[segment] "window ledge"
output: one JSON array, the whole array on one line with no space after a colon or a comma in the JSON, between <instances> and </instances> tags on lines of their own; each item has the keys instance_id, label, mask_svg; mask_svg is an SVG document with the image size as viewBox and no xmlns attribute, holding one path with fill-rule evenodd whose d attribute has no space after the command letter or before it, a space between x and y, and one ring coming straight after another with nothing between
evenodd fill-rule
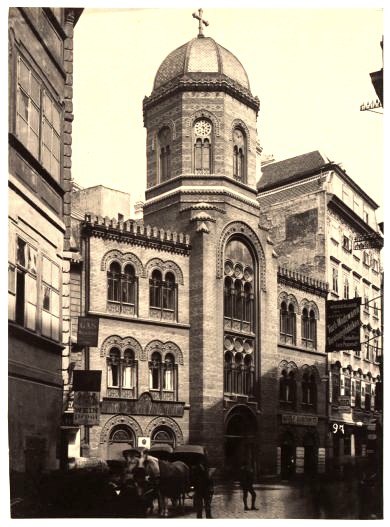
<instances>
[{"instance_id":1,"label":"window ledge","mask_svg":"<svg viewBox=\"0 0 390 527\"><path fill-rule=\"evenodd\" d=\"M9 336L17 337L33 345L38 346L48 351L51 351L57 354L61 354L65 346L58 342L38 334L19 325L15 323L9 321L8 326L9 332Z\"/></svg>"}]
</instances>

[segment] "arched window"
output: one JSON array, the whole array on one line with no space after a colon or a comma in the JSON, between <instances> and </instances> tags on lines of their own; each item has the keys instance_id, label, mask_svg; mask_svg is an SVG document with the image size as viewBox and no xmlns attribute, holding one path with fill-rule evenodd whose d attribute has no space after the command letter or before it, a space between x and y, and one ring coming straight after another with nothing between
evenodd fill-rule
<instances>
[{"instance_id":1,"label":"arched window","mask_svg":"<svg viewBox=\"0 0 390 527\"><path fill-rule=\"evenodd\" d=\"M291 303L287 306L286 302L282 301L280 309L280 338L281 342L296 344L296 318L295 311L293 303Z\"/></svg>"},{"instance_id":2,"label":"arched window","mask_svg":"<svg viewBox=\"0 0 390 527\"><path fill-rule=\"evenodd\" d=\"M154 391L153 398L168 400L177 400L177 388L178 384L177 375L177 366L173 354L167 352L163 362L160 352L155 351L152 355L149 364L149 375L150 383L149 381L150 390Z\"/></svg>"},{"instance_id":3,"label":"arched window","mask_svg":"<svg viewBox=\"0 0 390 527\"><path fill-rule=\"evenodd\" d=\"M235 128L233 132L233 175L234 179L242 182L246 182L246 140L245 136L243 132L240 128Z\"/></svg>"},{"instance_id":4,"label":"arched window","mask_svg":"<svg viewBox=\"0 0 390 527\"><path fill-rule=\"evenodd\" d=\"M125 267L121 282L122 294L122 302L125 303L134 305L136 297L136 286L135 271L133 265L128 264Z\"/></svg>"},{"instance_id":5,"label":"arched window","mask_svg":"<svg viewBox=\"0 0 390 527\"><path fill-rule=\"evenodd\" d=\"M314 310L311 309L310 312L307 308L303 308L301 322L302 320L302 345L307 348L316 349L316 320Z\"/></svg>"},{"instance_id":6,"label":"arched window","mask_svg":"<svg viewBox=\"0 0 390 527\"><path fill-rule=\"evenodd\" d=\"M134 388L136 383L136 364L134 358L134 353L132 349L127 349L124 353L124 357L122 367L122 388Z\"/></svg>"},{"instance_id":7,"label":"arched window","mask_svg":"<svg viewBox=\"0 0 390 527\"><path fill-rule=\"evenodd\" d=\"M150 390L160 390L161 386L161 356L159 352L154 352L151 357L151 360L149 364Z\"/></svg>"},{"instance_id":8,"label":"arched window","mask_svg":"<svg viewBox=\"0 0 390 527\"><path fill-rule=\"evenodd\" d=\"M224 284L224 316L227 317L232 318L233 314L232 303L233 298L232 289L232 279L229 277L225 277Z\"/></svg>"},{"instance_id":9,"label":"arched window","mask_svg":"<svg viewBox=\"0 0 390 527\"><path fill-rule=\"evenodd\" d=\"M252 357L251 355L246 355L244 359L244 384L243 393L247 395L253 395L254 383L254 369Z\"/></svg>"},{"instance_id":10,"label":"arched window","mask_svg":"<svg viewBox=\"0 0 390 527\"><path fill-rule=\"evenodd\" d=\"M224 277L224 307L225 327L241 331L254 331L254 302L255 298L254 293L254 260L247 246L241 240L233 239L228 243L225 252Z\"/></svg>"},{"instance_id":11,"label":"arched window","mask_svg":"<svg viewBox=\"0 0 390 527\"><path fill-rule=\"evenodd\" d=\"M120 384L120 350L116 348L112 348L110 351L108 360L107 361L107 376L108 374L107 383L108 387L112 387L119 388Z\"/></svg>"},{"instance_id":12,"label":"arched window","mask_svg":"<svg viewBox=\"0 0 390 527\"><path fill-rule=\"evenodd\" d=\"M171 273L167 273L165 277L165 282L163 286L163 309L168 309L174 311L176 307L176 289L175 276Z\"/></svg>"},{"instance_id":13,"label":"arched window","mask_svg":"<svg viewBox=\"0 0 390 527\"><path fill-rule=\"evenodd\" d=\"M303 374L301 386L302 386L302 405L312 411L316 408L317 390L315 376L314 374L310 374L307 372Z\"/></svg>"},{"instance_id":14,"label":"arched window","mask_svg":"<svg viewBox=\"0 0 390 527\"><path fill-rule=\"evenodd\" d=\"M107 360L107 397L135 398L137 394L136 392L137 386L137 362L135 359L134 351L130 349L125 350L122 357L119 349L114 347L110 351Z\"/></svg>"},{"instance_id":15,"label":"arched window","mask_svg":"<svg viewBox=\"0 0 390 527\"><path fill-rule=\"evenodd\" d=\"M107 274L108 282L108 300L118 302L120 301L120 290L121 272L121 268L118 262L115 261L110 264L109 269Z\"/></svg>"},{"instance_id":16,"label":"arched window","mask_svg":"<svg viewBox=\"0 0 390 527\"><path fill-rule=\"evenodd\" d=\"M164 359L163 378L163 390L174 391L175 387L175 365L174 356L171 354L167 354Z\"/></svg>"},{"instance_id":17,"label":"arched window","mask_svg":"<svg viewBox=\"0 0 390 527\"><path fill-rule=\"evenodd\" d=\"M170 179L171 163L171 130L167 127L165 127L160 130L158 137L159 145L159 167L160 183Z\"/></svg>"},{"instance_id":18,"label":"arched window","mask_svg":"<svg viewBox=\"0 0 390 527\"><path fill-rule=\"evenodd\" d=\"M118 312L122 312L128 315L136 315L137 293L137 279L134 268L131 264L126 264L122 275L120 263L119 262L113 261L110 265L107 273L108 287L107 300L108 298L108 307L111 311Z\"/></svg>"},{"instance_id":19,"label":"arched window","mask_svg":"<svg viewBox=\"0 0 390 527\"><path fill-rule=\"evenodd\" d=\"M194 170L195 174L209 174L213 171L211 169L212 159L211 151L212 139L212 125L210 121L202 118L195 121L193 130L194 134Z\"/></svg>"},{"instance_id":20,"label":"arched window","mask_svg":"<svg viewBox=\"0 0 390 527\"><path fill-rule=\"evenodd\" d=\"M168 427L164 426L157 426L153 431L151 437L151 445L166 444L170 445L173 449L176 445L176 440L174 432Z\"/></svg>"},{"instance_id":21,"label":"arched window","mask_svg":"<svg viewBox=\"0 0 390 527\"><path fill-rule=\"evenodd\" d=\"M224 362L224 391L228 393L232 393L233 391L232 373L233 365L233 357L231 352L227 351L226 353L225 351Z\"/></svg>"},{"instance_id":22,"label":"arched window","mask_svg":"<svg viewBox=\"0 0 390 527\"><path fill-rule=\"evenodd\" d=\"M150 316L153 318L160 318L169 321L177 321L177 290L178 292L175 276L172 272L167 272L163 281L161 270L155 269L152 273L149 283L150 295Z\"/></svg>"},{"instance_id":23,"label":"arched window","mask_svg":"<svg viewBox=\"0 0 390 527\"><path fill-rule=\"evenodd\" d=\"M295 408L296 398L296 386L295 373L292 371L288 372L284 369L281 373L279 384L279 395L280 403L282 407L287 407Z\"/></svg>"},{"instance_id":24,"label":"arched window","mask_svg":"<svg viewBox=\"0 0 390 527\"><path fill-rule=\"evenodd\" d=\"M150 307L162 308L162 273L158 270L154 270L151 277L150 282Z\"/></svg>"},{"instance_id":25,"label":"arched window","mask_svg":"<svg viewBox=\"0 0 390 527\"><path fill-rule=\"evenodd\" d=\"M107 459L112 460L116 459L119 460L123 460L123 451L129 448L133 448L136 446L135 437L133 430L129 427L121 425L116 425L118 426L113 427L110 433L108 445L108 454Z\"/></svg>"}]
</instances>

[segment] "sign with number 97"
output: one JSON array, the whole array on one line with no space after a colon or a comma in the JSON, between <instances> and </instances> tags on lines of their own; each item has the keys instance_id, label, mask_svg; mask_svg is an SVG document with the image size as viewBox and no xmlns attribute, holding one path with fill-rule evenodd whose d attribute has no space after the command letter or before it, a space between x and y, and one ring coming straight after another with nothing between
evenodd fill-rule
<instances>
[{"instance_id":1,"label":"sign with number 97","mask_svg":"<svg viewBox=\"0 0 390 527\"><path fill-rule=\"evenodd\" d=\"M343 434L344 434L344 424L341 424L333 423L332 427L333 431L334 435L335 434L339 431Z\"/></svg>"}]
</instances>

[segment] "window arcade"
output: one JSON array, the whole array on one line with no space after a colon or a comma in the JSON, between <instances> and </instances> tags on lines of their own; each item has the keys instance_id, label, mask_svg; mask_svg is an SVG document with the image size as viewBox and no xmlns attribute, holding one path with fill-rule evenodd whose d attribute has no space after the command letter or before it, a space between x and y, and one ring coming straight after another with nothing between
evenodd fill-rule
<instances>
[{"instance_id":1,"label":"window arcade","mask_svg":"<svg viewBox=\"0 0 390 527\"><path fill-rule=\"evenodd\" d=\"M117 303L120 307L121 311L125 310L126 306L132 308L134 315L137 303L138 283L137 278L135 274L135 270L132 264L128 264L124 265L123 274L120 263L116 261L112 261L107 272L107 287L108 285L107 296L108 302Z\"/></svg>"},{"instance_id":2,"label":"window arcade","mask_svg":"<svg viewBox=\"0 0 390 527\"><path fill-rule=\"evenodd\" d=\"M171 352L166 354L163 362L161 353L158 350L152 353L149 363L149 387L151 391L158 392L161 399L166 398L165 395L171 395L170 399L176 400L177 398L178 378L177 380L178 372L174 356Z\"/></svg>"},{"instance_id":3,"label":"window arcade","mask_svg":"<svg viewBox=\"0 0 390 527\"><path fill-rule=\"evenodd\" d=\"M246 182L246 140L244 132L237 126L233 131L233 175L234 179L242 182Z\"/></svg>"},{"instance_id":4,"label":"window arcade","mask_svg":"<svg viewBox=\"0 0 390 527\"><path fill-rule=\"evenodd\" d=\"M202 118L195 121L193 126L194 142L194 174L208 174L212 173L212 135L213 127L211 122L207 119Z\"/></svg>"},{"instance_id":5,"label":"window arcade","mask_svg":"<svg viewBox=\"0 0 390 527\"><path fill-rule=\"evenodd\" d=\"M316 326L317 322L315 317L315 313L313 309L309 309L305 307L302 310L302 317L301 319L302 323L302 327L301 329L302 333L301 338L302 336L302 345L307 348L314 349L316 348Z\"/></svg>"},{"instance_id":6,"label":"window arcade","mask_svg":"<svg viewBox=\"0 0 390 527\"><path fill-rule=\"evenodd\" d=\"M137 379L137 363L133 349L125 349L122 358L120 348L113 347L110 351L107 360L107 396L131 398L136 397Z\"/></svg>"}]
</instances>

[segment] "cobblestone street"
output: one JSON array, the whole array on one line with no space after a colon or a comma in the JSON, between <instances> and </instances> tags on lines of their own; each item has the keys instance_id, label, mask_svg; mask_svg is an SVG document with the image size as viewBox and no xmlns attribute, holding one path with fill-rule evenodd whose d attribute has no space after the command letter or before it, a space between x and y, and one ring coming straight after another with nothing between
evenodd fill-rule
<instances>
[{"instance_id":1,"label":"cobblestone street","mask_svg":"<svg viewBox=\"0 0 390 527\"><path fill-rule=\"evenodd\" d=\"M320 487L315 485L291 484L283 482L277 483L265 483L253 485L257 495L256 502L257 511L244 511L242 497L242 493L237 484L227 485L220 485L216 487L212 503L212 516L216 519L345 519L359 519L359 505L357 484L349 482L334 481ZM172 518L196 518L196 514L192 508L192 501L187 498L184 513L177 514L172 511Z\"/></svg>"}]
</instances>

